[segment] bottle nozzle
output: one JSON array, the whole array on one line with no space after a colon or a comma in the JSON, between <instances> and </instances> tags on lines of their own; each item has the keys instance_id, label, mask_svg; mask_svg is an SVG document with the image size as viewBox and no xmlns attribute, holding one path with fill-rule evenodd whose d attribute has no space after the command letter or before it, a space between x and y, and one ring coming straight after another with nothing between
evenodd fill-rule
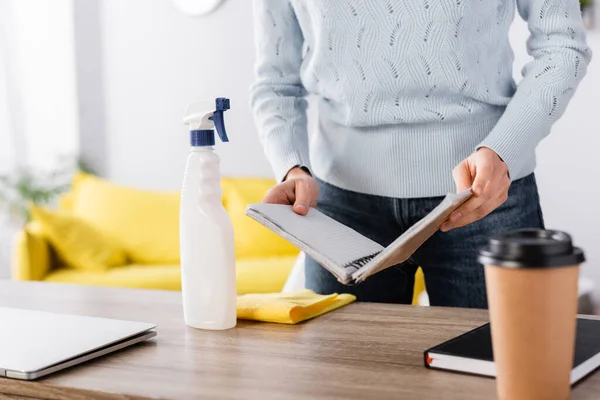
<instances>
[{"instance_id":1,"label":"bottle nozzle","mask_svg":"<svg viewBox=\"0 0 600 400\"><path fill-rule=\"evenodd\" d=\"M218 134L222 141L223 142L229 142L226 132L224 121L224 117L223 113L230 108L230 103L229 99L225 98L216 98L216 109L213 114L209 119L213 121Z\"/></svg>"},{"instance_id":2,"label":"bottle nozzle","mask_svg":"<svg viewBox=\"0 0 600 400\"><path fill-rule=\"evenodd\" d=\"M187 105L185 112L185 116L183 120L184 124L188 125L192 135L192 146L210 146L214 145L214 133L213 129L216 129L219 136L224 143L229 141L226 132L223 113L230 108L230 101L226 98L217 98L215 103L209 102L192 102Z\"/></svg>"}]
</instances>

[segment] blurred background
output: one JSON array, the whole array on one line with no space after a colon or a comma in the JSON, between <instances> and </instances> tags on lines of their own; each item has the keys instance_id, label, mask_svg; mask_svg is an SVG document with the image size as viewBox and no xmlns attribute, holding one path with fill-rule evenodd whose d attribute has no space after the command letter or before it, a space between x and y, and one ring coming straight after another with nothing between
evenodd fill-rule
<instances>
[{"instance_id":1,"label":"blurred background","mask_svg":"<svg viewBox=\"0 0 600 400\"><path fill-rule=\"evenodd\" d=\"M225 114L231 144L218 145L223 175L235 177L272 177L272 172L263 155L249 106L249 87L253 80L254 56L252 0L226 0L211 13L199 16L188 15L171 0L0 0L0 202L0 277L9 278L14 236L28 220L27 207L30 202L52 204L58 194L68 189L73 171L80 169L122 185L151 190L179 190L188 148L188 132L181 123L184 106L190 101L226 96L231 99L232 109ZM569 232L589 256L583 270L585 290L600 296L600 154L600 21L598 9L590 0L582 0L582 8L588 31L588 42L596 56L565 115L538 149L538 179L547 226ZM524 47L529 34L526 25L517 15L510 36L515 52L515 78L519 81L521 66L529 60Z\"/></svg>"}]
</instances>

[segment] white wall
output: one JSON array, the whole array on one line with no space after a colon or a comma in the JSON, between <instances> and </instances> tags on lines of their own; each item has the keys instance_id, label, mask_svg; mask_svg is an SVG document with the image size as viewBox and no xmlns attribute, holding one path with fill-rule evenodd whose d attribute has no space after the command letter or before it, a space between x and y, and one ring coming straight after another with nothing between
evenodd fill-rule
<instances>
[{"instance_id":1,"label":"white wall","mask_svg":"<svg viewBox=\"0 0 600 400\"><path fill-rule=\"evenodd\" d=\"M73 6L74 30L74 45L76 57L76 80L78 104L79 155L97 174L104 174L106 170L106 132L105 127L106 121L105 108L103 62L102 45L102 31L100 13L100 0L87 0L85 1L74 1Z\"/></svg>"},{"instance_id":2,"label":"white wall","mask_svg":"<svg viewBox=\"0 0 600 400\"><path fill-rule=\"evenodd\" d=\"M271 170L264 157L258 139L250 109L248 91L253 75L254 45L253 41L252 0L228 0L214 13L207 17L193 18L180 13L169 0L103 0L101 4L102 20L106 108L107 154L107 176L120 182L152 188L178 189L181 183L189 142L189 135L181 122L185 105L191 100L210 99L221 96L230 97L232 109L224 114L231 143L217 147L222 160L222 173L229 175L247 175L271 176Z\"/></svg>"},{"instance_id":3,"label":"white wall","mask_svg":"<svg viewBox=\"0 0 600 400\"><path fill-rule=\"evenodd\" d=\"M8 92L8 79L5 66L8 62L7 51L7 44L6 29L0 29L0 174L3 174L12 169L14 164L14 156L12 132L10 126L10 110ZM0 2L0 27L5 27L8 8L5 3Z\"/></svg>"},{"instance_id":4,"label":"white wall","mask_svg":"<svg viewBox=\"0 0 600 400\"><path fill-rule=\"evenodd\" d=\"M55 165L60 156L76 154L78 148L77 131L77 101L75 81L75 61L73 31L73 0L31 0L25 1L3 0L2 9L5 13L2 28L6 30L6 67L8 87L7 91L10 103L12 137L19 143L13 143L13 150L19 164L41 168L47 168Z\"/></svg>"},{"instance_id":5,"label":"white wall","mask_svg":"<svg viewBox=\"0 0 600 400\"><path fill-rule=\"evenodd\" d=\"M556 123L552 132L540 145L537 150L538 160L537 176L540 189L541 201L547 227L566 231L572 235L576 244L584 249L588 260L583 268L583 274L593 279L596 283L596 294L600 295L600 214L598 208L600 204L600 167L598 150L600 146L600 28L588 33L588 43L595 55L587 74L572 100L564 116ZM525 49L525 41L528 36L526 24L517 17L511 33L511 41L515 50L515 77L520 79L520 68L528 59Z\"/></svg>"}]
</instances>

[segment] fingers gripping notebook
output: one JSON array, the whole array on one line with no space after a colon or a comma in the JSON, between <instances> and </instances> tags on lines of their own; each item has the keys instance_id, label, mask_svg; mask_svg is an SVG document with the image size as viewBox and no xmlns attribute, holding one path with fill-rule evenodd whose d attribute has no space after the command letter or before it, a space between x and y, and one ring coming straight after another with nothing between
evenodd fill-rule
<instances>
[{"instance_id":1,"label":"fingers gripping notebook","mask_svg":"<svg viewBox=\"0 0 600 400\"><path fill-rule=\"evenodd\" d=\"M410 228L386 248L313 208L309 212L306 216L300 216L293 211L291 205L253 204L248 206L246 214L292 243L318 262L344 284L363 281L370 276L387 268L405 261L430 237L435 233L452 212L472 196L471 189L460 193L447 195L441 203L425 217Z\"/></svg>"}]
</instances>

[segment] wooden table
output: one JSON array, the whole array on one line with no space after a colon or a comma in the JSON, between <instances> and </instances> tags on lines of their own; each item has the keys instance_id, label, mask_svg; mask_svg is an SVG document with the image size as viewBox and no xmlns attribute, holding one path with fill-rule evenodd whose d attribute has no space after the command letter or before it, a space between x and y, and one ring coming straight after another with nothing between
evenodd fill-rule
<instances>
[{"instance_id":1,"label":"wooden table","mask_svg":"<svg viewBox=\"0 0 600 400\"><path fill-rule=\"evenodd\" d=\"M0 306L13 307L152 322L158 324L158 336L153 340L32 382L25 382L0 378L0 399L44 398L49 399L133 399L149 397L190 399L195 398L218 399L297 399L317 398L338 399L476 399L495 398L495 383L493 379L429 370L423 367L423 350L442 341L473 328L486 321L487 312L479 310L452 309L375 304L353 304L310 321L293 326L240 321L236 329L221 332L201 331L186 327L183 322L180 292L137 290L28 282L17 283L0 281ZM600 373L596 373L574 388L572 399L600 399Z\"/></svg>"}]
</instances>

